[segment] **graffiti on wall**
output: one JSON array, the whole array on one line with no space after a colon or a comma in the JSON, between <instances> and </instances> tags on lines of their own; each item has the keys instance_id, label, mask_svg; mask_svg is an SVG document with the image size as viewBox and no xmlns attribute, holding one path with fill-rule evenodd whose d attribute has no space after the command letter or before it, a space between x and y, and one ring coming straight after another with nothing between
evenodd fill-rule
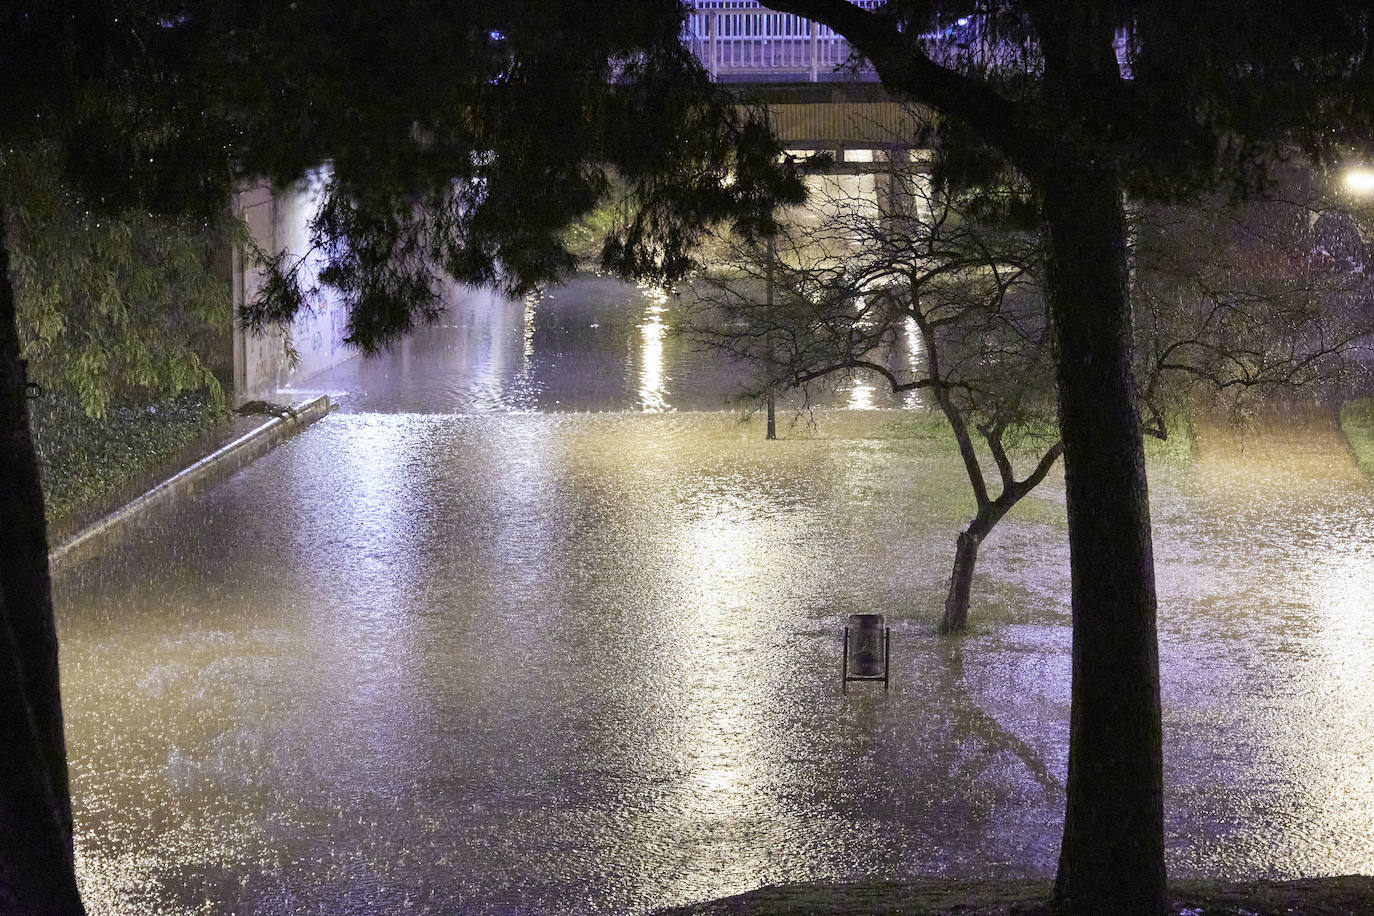
<instances>
[{"instance_id":1,"label":"graffiti on wall","mask_svg":"<svg viewBox=\"0 0 1374 916\"><path fill-rule=\"evenodd\" d=\"M314 375L355 355L354 349L342 341L346 333L347 312L336 293L315 283L321 265L317 254L308 254L308 225L318 209L322 187L328 176L320 169L289 189L275 191L264 184L243 190L238 194L237 205L258 245L268 252L288 251L293 257L304 257L301 268L301 288L307 291L305 304L288 327L270 328L259 334L243 330L235 331L235 390L240 399L269 396L278 389L303 385ZM240 275L236 280L236 305L250 300L260 292L265 278L262 269L241 256Z\"/></svg>"}]
</instances>

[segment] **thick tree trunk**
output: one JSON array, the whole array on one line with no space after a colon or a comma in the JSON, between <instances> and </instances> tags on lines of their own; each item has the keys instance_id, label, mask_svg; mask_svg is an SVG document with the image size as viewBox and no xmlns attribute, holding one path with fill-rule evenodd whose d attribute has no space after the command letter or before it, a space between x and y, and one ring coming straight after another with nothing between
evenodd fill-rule
<instances>
[{"instance_id":1,"label":"thick tree trunk","mask_svg":"<svg viewBox=\"0 0 1374 916\"><path fill-rule=\"evenodd\" d=\"M955 557L949 592L945 602L943 616L938 631L945 635L966 630L972 580L982 536L974 532L972 524L957 537Z\"/></svg>"},{"instance_id":2,"label":"thick tree trunk","mask_svg":"<svg viewBox=\"0 0 1374 916\"><path fill-rule=\"evenodd\" d=\"M1063 180L1047 183L1044 218L1050 235L1047 291L1057 334L1060 429L1063 436L1072 585L1072 703L1065 828L1054 897L1056 911L1074 914L1162 914L1166 908L1163 838L1161 722L1154 575L1142 435L1135 403L1131 370L1131 320L1127 281L1126 237L1119 179L1113 171L1086 161L1066 164Z\"/></svg>"},{"instance_id":3,"label":"thick tree trunk","mask_svg":"<svg viewBox=\"0 0 1374 916\"><path fill-rule=\"evenodd\" d=\"M0 774L0 911L43 916L84 912L77 889L73 863L72 824L58 677L57 643L51 602L43 499L28 418L25 369L20 355L15 298L9 276L3 209L0 209L0 742L5 762Z\"/></svg>"}]
</instances>

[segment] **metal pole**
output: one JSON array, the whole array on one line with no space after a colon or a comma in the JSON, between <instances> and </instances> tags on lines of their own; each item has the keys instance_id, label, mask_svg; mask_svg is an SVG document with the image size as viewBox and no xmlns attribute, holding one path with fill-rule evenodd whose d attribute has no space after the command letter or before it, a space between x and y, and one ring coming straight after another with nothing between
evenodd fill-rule
<instances>
[{"instance_id":1,"label":"metal pole","mask_svg":"<svg viewBox=\"0 0 1374 916\"><path fill-rule=\"evenodd\" d=\"M884 628L884 670L883 679L885 691L888 689L889 684L890 662L890 628Z\"/></svg>"},{"instance_id":2,"label":"metal pole","mask_svg":"<svg viewBox=\"0 0 1374 916\"><path fill-rule=\"evenodd\" d=\"M766 440L776 440L775 404L772 365L775 353L772 331L774 319L774 264L776 253L776 245L775 236L769 235L768 240L766 276L766 301L768 329L766 344L769 362L769 374L766 407L767 412L766 433Z\"/></svg>"}]
</instances>

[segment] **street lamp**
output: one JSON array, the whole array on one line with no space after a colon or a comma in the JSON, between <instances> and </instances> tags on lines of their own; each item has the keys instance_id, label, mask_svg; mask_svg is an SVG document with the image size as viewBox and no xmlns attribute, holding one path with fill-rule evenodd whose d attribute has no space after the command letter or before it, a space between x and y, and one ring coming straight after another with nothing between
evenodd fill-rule
<instances>
[{"instance_id":1,"label":"street lamp","mask_svg":"<svg viewBox=\"0 0 1374 916\"><path fill-rule=\"evenodd\" d=\"M1350 193L1363 196L1374 194L1374 169L1363 167L1356 167L1345 170L1344 183L1346 188Z\"/></svg>"}]
</instances>

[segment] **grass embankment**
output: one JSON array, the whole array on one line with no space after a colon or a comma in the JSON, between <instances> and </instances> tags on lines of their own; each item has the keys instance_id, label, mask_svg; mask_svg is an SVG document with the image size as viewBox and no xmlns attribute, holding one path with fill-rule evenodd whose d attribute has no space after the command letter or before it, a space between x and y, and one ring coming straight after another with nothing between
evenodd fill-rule
<instances>
[{"instance_id":1,"label":"grass embankment","mask_svg":"<svg viewBox=\"0 0 1374 916\"><path fill-rule=\"evenodd\" d=\"M1043 905L1050 892L1050 882L1003 881L888 882L876 881L847 884L814 883L765 888L728 898L660 911L660 916L782 916L786 914L826 914L852 916L876 914L911 914L917 916L1006 916L1044 913ZM1189 880L1170 883L1174 903L1170 911L1181 916L1344 916L1374 912L1374 877L1349 876L1291 881L1228 882Z\"/></svg>"},{"instance_id":2,"label":"grass embankment","mask_svg":"<svg viewBox=\"0 0 1374 916\"><path fill-rule=\"evenodd\" d=\"M1344 403L1340 411L1340 423L1347 440L1359 464L1366 474L1374 478L1374 398L1365 398Z\"/></svg>"},{"instance_id":3,"label":"grass embankment","mask_svg":"<svg viewBox=\"0 0 1374 916\"><path fill-rule=\"evenodd\" d=\"M100 510L122 488L148 474L191 441L229 416L226 407L203 395L182 395L150 405L114 407L101 418L90 418L78 405L51 397L31 401L35 445L39 456L50 531L62 528L67 521Z\"/></svg>"}]
</instances>

